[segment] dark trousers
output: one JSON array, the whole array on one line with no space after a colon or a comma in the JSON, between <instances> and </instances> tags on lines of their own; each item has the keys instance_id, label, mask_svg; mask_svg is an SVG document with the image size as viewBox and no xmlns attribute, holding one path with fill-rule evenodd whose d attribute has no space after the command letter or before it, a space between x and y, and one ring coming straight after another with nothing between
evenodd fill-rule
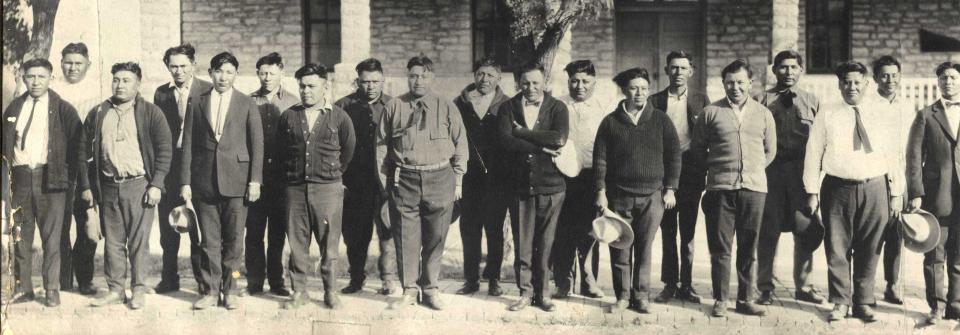
<instances>
[{"instance_id":1,"label":"dark trousers","mask_svg":"<svg viewBox=\"0 0 960 335\"><path fill-rule=\"evenodd\" d=\"M514 268L521 296L537 298L550 297L550 278L549 263L557 226L557 222L565 195L565 191L556 193L535 195L514 194L514 200L510 207L511 225L514 239L515 261Z\"/></svg>"},{"instance_id":2,"label":"dark trousers","mask_svg":"<svg viewBox=\"0 0 960 335\"><path fill-rule=\"evenodd\" d=\"M147 275L147 263L149 251L148 243L153 219L153 207L145 207L144 198L148 185L147 179L134 180L118 184L101 179L102 186L100 212L105 242L104 254L105 260L104 266L108 287L111 291L120 292L124 291L124 282L127 271L127 263L129 259L131 278L131 287L134 291L145 289L144 281Z\"/></svg>"},{"instance_id":3,"label":"dark trousers","mask_svg":"<svg viewBox=\"0 0 960 335\"><path fill-rule=\"evenodd\" d=\"M171 166L171 170L167 176L166 187L166 193L158 204L160 244L162 251L162 262L161 281L179 284L178 254L181 242L181 234L169 225L169 214L175 208L184 204L183 200L179 195L179 190L181 186L177 177L180 158L179 148L175 152ZM202 250L200 246L199 228L195 225L188 233L190 244L190 262L194 277L198 284L199 293L205 294L211 288L204 280L201 271Z\"/></svg>"},{"instance_id":4,"label":"dark trousers","mask_svg":"<svg viewBox=\"0 0 960 335\"><path fill-rule=\"evenodd\" d=\"M242 259L245 222L247 215L247 208L242 197L220 197L218 198L193 198L193 204L198 217L201 235L201 276L209 288L209 292L200 292L215 295L219 293L230 294L236 289L236 279L239 278Z\"/></svg>"},{"instance_id":5,"label":"dark trousers","mask_svg":"<svg viewBox=\"0 0 960 335\"><path fill-rule=\"evenodd\" d=\"M879 245L889 217L889 209L888 192L884 176L876 177L864 182L850 182L827 175L824 179L821 191L821 207L825 230L825 248L828 266L829 301L836 304L874 304L874 278L879 255ZM851 258L853 263L851 284Z\"/></svg>"},{"instance_id":6,"label":"dark trousers","mask_svg":"<svg viewBox=\"0 0 960 335\"><path fill-rule=\"evenodd\" d=\"M291 256L289 265L293 290L300 292L305 292L307 287L307 274L312 272L312 263L309 256L309 250L311 243L311 236L316 239L320 249L321 259L320 267L321 277L325 291L333 290L336 278L336 264L338 257L338 249L340 238L343 207L344 191L343 185L339 182L326 184L314 183L306 183L299 185L286 186L287 206L286 210L287 224L287 232L290 248Z\"/></svg>"},{"instance_id":7,"label":"dark trousers","mask_svg":"<svg viewBox=\"0 0 960 335\"><path fill-rule=\"evenodd\" d=\"M952 316L960 314L960 227L957 223L960 219L960 211L954 210L950 217L938 218L940 223L940 239L935 249L924 254L923 270L925 285L925 294L928 305L932 308L946 308L947 314ZM947 287L944 286L944 277L946 277Z\"/></svg>"},{"instance_id":8,"label":"dark trousers","mask_svg":"<svg viewBox=\"0 0 960 335\"><path fill-rule=\"evenodd\" d=\"M592 221L597 217L596 196L596 191L593 180L593 170L584 170L575 178L566 179L567 187L557 226L557 232L552 257L553 275L559 292L569 293L576 281L576 271L575 264L579 264L580 274L580 292L598 290L599 245L589 233L592 231Z\"/></svg>"},{"instance_id":9,"label":"dark trousers","mask_svg":"<svg viewBox=\"0 0 960 335\"><path fill-rule=\"evenodd\" d=\"M75 274L78 286L83 287L91 287L94 274L94 258L98 242L88 239L85 232L88 219L86 210L88 205L82 200L80 191L76 189L74 184L65 194L65 211L63 222L64 226L61 235L60 255L61 259L60 274L61 288L68 289L73 288L73 279ZM70 234L71 222L76 221L76 237L71 247Z\"/></svg>"},{"instance_id":10,"label":"dark trousers","mask_svg":"<svg viewBox=\"0 0 960 335\"><path fill-rule=\"evenodd\" d=\"M899 283L901 258L903 247L903 242L902 237L898 228L899 222L895 219L891 217L891 222L889 222L882 241L883 257L884 278L888 286L894 286Z\"/></svg>"},{"instance_id":11,"label":"dark trousers","mask_svg":"<svg viewBox=\"0 0 960 335\"><path fill-rule=\"evenodd\" d=\"M463 248L463 255L464 277L466 282L478 282L480 278L480 264L482 256L482 236L485 231L487 251L486 263L483 273L483 278L490 280L500 280L501 270L504 254L504 222L509 204L509 195L502 183L495 175L488 173L469 173L463 177L463 197L459 202L462 213L459 224Z\"/></svg>"},{"instance_id":12,"label":"dark trousers","mask_svg":"<svg viewBox=\"0 0 960 335\"><path fill-rule=\"evenodd\" d=\"M705 217L708 246L711 256L711 275L714 299L725 301L729 298L730 262L734 239L736 236L736 269L738 280L737 301L752 301L754 293L755 269L756 254L764 203L766 194L745 189L736 190L717 190L705 192L702 205Z\"/></svg>"},{"instance_id":13,"label":"dark trousers","mask_svg":"<svg viewBox=\"0 0 960 335\"><path fill-rule=\"evenodd\" d=\"M759 233L758 256L757 287L760 291L773 291L775 287L774 282L774 269L779 240L782 232L793 232L794 239L793 258L793 278L797 291L807 287L807 280L813 268L813 252L819 247L822 230L819 225L811 225L810 218L801 211L807 204L807 194L803 188L801 175L802 161L770 164L766 170L768 190L763 211L763 218ZM797 227L807 227L803 232Z\"/></svg>"},{"instance_id":14,"label":"dark trousers","mask_svg":"<svg viewBox=\"0 0 960 335\"><path fill-rule=\"evenodd\" d=\"M280 288L284 286L283 275L282 253L287 232L284 206L285 190L283 185L272 184L263 186L264 191L259 200L249 206L246 225L245 248L245 265L247 272L248 286L257 286L262 287L264 280L268 280L271 288ZM265 253L264 239L265 231L267 235L266 254Z\"/></svg>"},{"instance_id":15,"label":"dark trousers","mask_svg":"<svg viewBox=\"0 0 960 335\"><path fill-rule=\"evenodd\" d=\"M455 176L452 168L446 167L436 171L415 171L402 169L397 173L398 179L394 188L390 193L391 215L399 219L393 220L392 229L397 251L397 261L399 265L399 275L404 291L420 289L427 295L436 294L438 287L444 246L451 219L455 188ZM388 180L388 185L392 185L394 180Z\"/></svg>"},{"instance_id":16,"label":"dark trousers","mask_svg":"<svg viewBox=\"0 0 960 335\"><path fill-rule=\"evenodd\" d=\"M346 188L344 196L342 231L346 249L349 266L348 272L353 283L363 283L366 279L366 265L369 247L374 231L377 235L380 254L378 258L378 269L381 281L392 281L397 280L397 264L396 247L390 228L389 210L385 208L387 200L382 195L378 185L374 184L367 187Z\"/></svg>"},{"instance_id":17,"label":"dark trousers","mask_svg":"<svg viewBox=\"0 0 960 335\"><path fill-rule=\"evenodd\" d=\"M610 247L614 291L618 300L627 298L629 292L630 301L643 300L648 300L650 288L651 256L655 237L661 221L664 210L661 190L645 196L631 195L620 195L608 194L610 208L629 222L634 233L634 241L631 247L623 250Z\"/></svg>"},{"instance_id":18,"label":"dark trousers","mask_svg":"<svg viewBox=\"0 0 960 335\"><path fill-rule=\"evenodd\" d=\"M17 166L12 169L11 187L12 191L11 207L20 209L14 212L13 218L15 226L14 235L19 228L20 239L15 245L15 278L18 282L18 292L33 293L32 272L32 265L33 255L32 244L37 225L39 227L43 252L42 270L43 286L47 291L60 289L60 245L63 226L63 214L65 206L66 190L48 190L43 187L44 170L45 166L32 169L22 166Z\"/></svg>"},{"instance_id":19,"label":"dark trousers","mask_svg":"<svg viewBox=\"0 0 960 335\"><path fill-rule=\"evenodd\" d=\"M692 282L692 275L693 257L695 248L694 239L702 191L698 188L691 189L682 184L676 194L677 204L673 209L665 210L661 221L662 247L661 281L667 285L675 286L679 283L684 286L690 286ZM678 254L677 237L679 233L679 252Z\"/></svg>"}]
</instances>

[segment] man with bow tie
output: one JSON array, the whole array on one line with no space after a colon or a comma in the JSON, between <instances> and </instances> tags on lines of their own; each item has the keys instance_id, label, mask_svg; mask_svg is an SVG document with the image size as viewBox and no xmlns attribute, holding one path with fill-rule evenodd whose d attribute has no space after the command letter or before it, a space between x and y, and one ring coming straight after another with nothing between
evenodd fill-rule
<instances>
[{"instance_id":1,"label":"man with bow tie","mask_svg":"<svg viewBox=\"0 0 960 335\"><path fill-rule=\"evenodd\" d=\"M819 99L811 93L796 87L804 71L803 58L797 51L785 50L777 54L774 59L773 70L778 83L755 98L771 111L777 128L777 154L773 161L766 169L768 192L766 197L758 247L758 262L757 287L761 293L756 303L763 305L773 305L774 275L774 264L781 232L792 232L794 236L793 265L793 277L796 289L795 294L797 300L820 304L824 300L813 286L806 283L813 268L813 253L819 246L822 240L823 228L802 212L806 198L802 185L802 173L804 154L810 127L820 108Z\"/></svg>"}]
</instances>

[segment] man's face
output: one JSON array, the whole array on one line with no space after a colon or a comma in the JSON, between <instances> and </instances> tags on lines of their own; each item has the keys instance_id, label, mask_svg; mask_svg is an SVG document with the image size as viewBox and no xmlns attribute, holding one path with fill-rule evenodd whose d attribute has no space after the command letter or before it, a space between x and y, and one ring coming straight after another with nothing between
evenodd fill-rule
<instances>
[{"instance_id":1,"label":"man's face","mask_svg":"<svg viewBox=\"0 0 960 335\"><path fill-rule=\"evenodd\" d=\"M900 69L895 65L885 65L880 68L879 71L874 73L874 78L878 86L878 89L881 93L888 94L898 91L901 77Z\"/></svg>"},{"instance_id":2,"label":"man's face","mask_svg":"<svg viewBox=\"0 0 960 335\"><path fill-rule=\"evenodd\" d=\"M498 85L501 78L500 72L495 68L491 66L481 66L474 74L475 84L477 91L483 95L489 94L494 91Z\"/></svg>"},{"instance_id":3,"label":"man's face","mask_svg":"<svg viewBox=\"0 0 960 335\"><path fill-rule=\"evenodd\" d=\"M180 85L185 83L191 79L194 73L194 63L185 55L179 54L169 56L167 68L176 85Z\"/></svg>"},{"instance_id":4,"label":"man's face","mask_svg":"<svg viewBox=\"0 0 960 335\"><path fill-rule=\"evenodd\" d=\"M61 66L65 81L71 84L76 84L84 79L90 64L89 60L81 54L77 53L67 53L61 61Z\"/></svg>"},{"instance_id":5,"label":"man's face","mask_svg":"<svg viewBox=\"0 0 960 335\"><path fill-rule=\"evenodd\" d=\"M525 99L529 101L538 101L542 98L545 78L542 72L538 70L531 70L520 75L520 84L521 92Z\"/></svg>"},{"instance_id":6,"label":"man's face","mask_svg":"<svg viewBox=\"0 0 960 335\"><path fill-rule=\"evenodd\" d=\"M693 68L688 58L673 58L666 66L665 70L669 77L671 87L686 87L688 80L693 73Z\"/></svg>"},{"instance_id":7,"label":"man's face","mask_svg":"<svg viewBox=\"0 0 960 335\"><path fill-rule=\"evenodd\" d=\"M299 91L301 98L301 103L306 107L314 106L324 100L325 89L327 84L326 79L322 78L319 75L313 74L302 77L298 82L299 84Z\"/></svg>"},{"instance_id":8,"label":"man's face","mask_svg":"<svg viewBox=\"0 0 960 335\"><path fill-rule=\"evenodd\" d=\"M223 63L219 69L211 69L209 73L213 81L215 90L220 93L226 92L228 90L233 87L233 84L236 78L237 70L231 63Z\"/></svg>"},{"instance_id":9,"label":"man's face","mask_svg":"<svg viewBox=\"0 0 960 335\"><path fill-rule=\"evenodd\" d=\"M957 100L960 96L960 72L953 68L949 68L941 73L938 77L938 85L944 98L948 100Z\"/></svg>"},{"instance_id":10,"label":"man's face","mask_svg":"<svg viewBox=\"0 0 960 335\"><path fill-rule=\"evenodd\" d=\"M574 100L579 102L587 100L592 94L594 90L596 82L596 78L595 77L583 72L578 72L568 79L568 87L570 95Z\"/></svg>"},{"instance_id":11,"label":"man's face","mask_svg":"<svg viewBox=\"0 0 960 335\"><path fill-rule=\"evenodd\" d=\"M119 71L113 75L112 86L113 99L116 102L126 102L135 98L139 91L140 80L135 73L128 71Z\"/></svg>"},{"instance_id":12,"label":"man's face","mask_svg":"<svg viewBox=\"0 0 960 335\"><path fill-rule=\"evenodd\" d=\"M863 97L863 93L867 90L869 83L866 78L862 73L854 71L846 73L840 81L839 79L839 87L843 98L848 105L855 105L859 104Z\"/></svg>"},{"instance_id":13,"label":"man's face","mask_svg":"<svg viewBox=\"0 0 960 335\"><path fill-rule=\"evenodd\" d=\"M421 97L427 94L434 77L434 73L432 71L428 71L424 66L413 66L408 71L407 77L410 93L417 97Z\"/></svg>"},{"instance_id":14,"label":"man's face","mask_svg":"<svg viewBox=\"0 0 960 335\"><path fill-rule=\"evenodd\" d=\"M370 101L377 99L381 96L384 81L384 77L382 73L378 71L361 71L356 81L358 87L361 93Z\"/></svg>"},{"instance_id":15,"label":"man's face","mask_svg":"<svg viewBox=\"0 0 960 335\"><path fill-rule=\"evenodd\" d=\"M625 86L620 88L625 97L635 106L640 106L645 104L649 93L649 83L646 79L640 78L634 78Z\"/></svg>"},{"instance_id":16,"label":"man's face","mask_svg":"<svg viewBox=\"0 0 960 335\"><path fill-rule=\"evenodd\" d=\"M36 66L27 70L23 75L23 80L31 97L37 98L45 94L48 90L51 74L49 70L40 66Z\"/></svg>"},{"instance_id":17,"label":"man's face","mask_svg":"<svg viewBox=\"0 0 960 335\"><path fill-rule=\"evenodd\" d=\"M261 88L269 92L273 92L279 87L282 80L283 70L278 65L270 64L264 64L256 71L261 84Z\"/></svg>"},{"instance_id":18,"label":"man's face","mask_svg":"<svg viewBox=\"0 0 960 335\"><path fill-rule=\"evenodd\" d=\"M782 88L787 88L795 86L798 82L804 70L800 65L797 59L785 59L773 69L776 77L778 85Z\"/></svg>"},{"instance_id":19,"label":"man's face","mask_svg":"<svg viewBox=\"0 0 960 335\"><path fill-rule=\"evenodd\" d=\"M752 83L748 73L745 69L741 69L741 70L727 74L723 79L723 84L727 98L738 105L744 103L749 97L749 93Z\"/></svg>"}]
</instances>

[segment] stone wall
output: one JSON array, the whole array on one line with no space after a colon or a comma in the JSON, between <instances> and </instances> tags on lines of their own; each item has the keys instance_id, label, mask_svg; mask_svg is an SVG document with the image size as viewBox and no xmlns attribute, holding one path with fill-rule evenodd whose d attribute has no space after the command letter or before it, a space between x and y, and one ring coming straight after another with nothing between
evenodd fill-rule
<instances>
[{"instance_id":1,"label":"stone wall","mask_svg":"<svg viewBox=\"0 0 960 335\"><path fill-rule=\"evenodd\" d=\"M371 55L381 60L387 76L398 76L405 73L406 62L412 57L422 53L434 62L437 75L443 77L468 75L472 68L472 43L470 1L456 0L371 0Z\"/></svg>"},{"instance_id":2,"label":"stone wall","mask_svg":"<svg viewBox=\"0 0 960 335\"><path fill-rule=\"evenodd\" d=\"M592 60L595 65L598 77L612 77L616 62L615 15L614 9L594 19L581 20L572 29L573 36L571 57L573 60L586 59Z\"/></svg>"},{"instance_id":3,"label":"stone wall","mask_svg":"<svg viewBox=\"0 0 960 335\"><path fill-rule=\"evenodd\" d=\"M718 98L723 96L720 74L722 69L732 61L738 58L746 59L754 69L754 84L753 91L758 92L767 78L767 72L763 68L767 66L771 45L771 27L772 5L770 0L707 0L707 30L706 35L707 79L707 93L712 98Z\"/></svg>"}]
</instances>

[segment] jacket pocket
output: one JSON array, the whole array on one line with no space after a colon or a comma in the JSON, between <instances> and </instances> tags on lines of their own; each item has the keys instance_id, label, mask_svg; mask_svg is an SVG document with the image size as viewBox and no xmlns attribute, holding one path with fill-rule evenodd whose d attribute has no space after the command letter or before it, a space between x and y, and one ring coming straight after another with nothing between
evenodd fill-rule
<instances>
[{"instance_id":1,"label":"jacket pocket","mask_svg":"<svg viewBox=\"0 0 960 335\"><path fill-rule=\"evenodd\" d=\"M449 131L450 125L448 121L444 121L438 125L430 130L430 137L432 140L449 138Z\"/></svg>"},{"instance_id":2,"label":"jacket pocket","mask_svg":"<svg viewBox=\"0 0 960 335\"><path fill-rule=\"evenodd\" d=\"M335 146L339 146L339 134L338 129L333 127L327 126L327 135L324 139L324 142Z\"/></svg>"},{"instance_id":3,"label":"jacket pocket","mask_svg":"<svg viewBox=\"0 0 960 335\"><path fill-rule=\"evenodd\" d=\"M238 161L241 162L249 162L250 160L248 153L238 153Z\"/></svg>"}]
</instances>

